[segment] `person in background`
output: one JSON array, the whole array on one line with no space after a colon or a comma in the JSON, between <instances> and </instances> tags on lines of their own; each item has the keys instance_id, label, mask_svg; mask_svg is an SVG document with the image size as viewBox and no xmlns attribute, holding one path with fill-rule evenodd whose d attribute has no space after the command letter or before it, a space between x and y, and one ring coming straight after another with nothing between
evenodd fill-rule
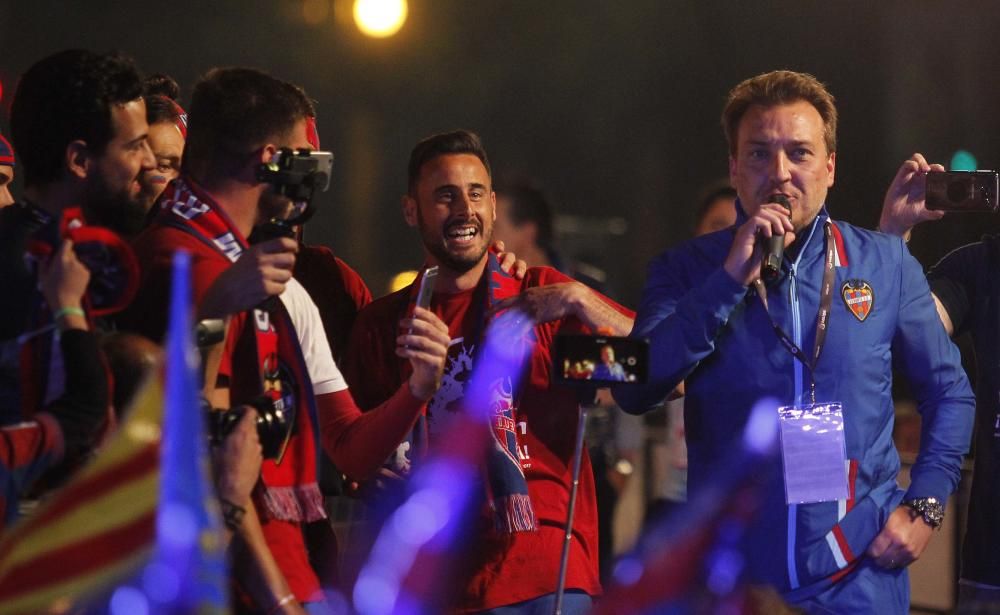
<instances>
[{"instance_id":1,"label":"person in background","mask_svg":"<svg viewBox=\"0 0 1000 615\"><path fill-rule=\"evenodd\" d=\"M713 232L731 227L736 222L736 206L737 194L735 189L730 184L727 179L708 186L703 192L699 200L699 204L696 214L696 222L693 235L697 237Z\"/></svg>"},{"instance_id":2,"label":"person in background","mask_svg":"<svg viewBox=\"0 0 1000 615\"><path fill-rule=\"evenodd\" d=\"M143 209L148 212L170 182L179 176L187 131L187 113L178 105L179 86L171 77L161 74L155 74L146 78L143 88L143 98L145 102L147 119L149 125L148 140L155 162L155 167L144 170L140 177L142 188L140 197Z\"/></svg>"},{"instance_id":3,"label":"person in background","mask_svg":"<svg viewBox=\"0 0 1000 615\"><path fill-rule=\"evenodd\" d=\"M1000 235L984 235L981 241L954 249L929 270L928 279L938 316L950 336L970 332L976 356L976 406L975 451L967 528L962 547L958 613L1000 613L1000 529L997 525L997 511L1000 504L1000 381L997 340L1000 329ZM883 232L901 237L908 241L913 227L925 221L942 219L946 212L927 209L925 190L927 172L945 170L941 164L929 164L922 154L916 153L902 164L886 194L878 228Z\"/></svg>"}]
</instances>

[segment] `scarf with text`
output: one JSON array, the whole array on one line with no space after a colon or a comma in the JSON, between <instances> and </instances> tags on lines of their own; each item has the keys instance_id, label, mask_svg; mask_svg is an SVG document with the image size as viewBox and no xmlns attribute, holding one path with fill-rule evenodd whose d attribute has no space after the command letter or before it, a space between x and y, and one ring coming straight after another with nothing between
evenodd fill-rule
<instances>
[{"instance_id":1,"label":"scarf with text","mask_svg":"<svg viewBox=\"0 0 1000 615\"><path fill-rule=\"evenodd\" d=\"M325 518L322 497L317 480L319 442L315 427L318 423L316 406L306 366L293 324L281 300L267 303L273 310L255 309L248 313L244 329L237 334L253 334L260 377L260 392L288 416L292 431L284 452L277 460L264 460L261 471L263 488L255 490L254 497L259 509L265 512L267 517L294 522L310 522ZM221 254L234 263L250 245L221 208L204 191L188 178L180 178L169 185L161 199L155 223L188 232Z\"/></svg>"},{"instance_id":2,"label":"scarf with text","mask_svg":"<svg viewBox=\"0 0 1000 615\"><path fill-rule=\"evenodd\" d=\"M537 521L530 499L527 483L519 457L519 444L517 428L517 410L518 392L512 390L510 375L491 383L489 413L491 441L486 457L485 468L487 495L496 531L504 534L537 530ZM521 282L501 270L496 255L489 251L486 271L472 298L472 307L474 320L472 342L476 345L473 354L473 370L478 361L489 314L498 301L520 294ZM426 415L422 415L415 426L411 438L411 444L417 458L425 451L429 439ZM412 315L423 272L413 283L406 314ZM400 364L401 381L405 382L412 370L409 361L403 360ZM531 343L527 340L516 340L511 343ZM426 407L433 406L433 398Z\"/></svg>"}]
</instances>

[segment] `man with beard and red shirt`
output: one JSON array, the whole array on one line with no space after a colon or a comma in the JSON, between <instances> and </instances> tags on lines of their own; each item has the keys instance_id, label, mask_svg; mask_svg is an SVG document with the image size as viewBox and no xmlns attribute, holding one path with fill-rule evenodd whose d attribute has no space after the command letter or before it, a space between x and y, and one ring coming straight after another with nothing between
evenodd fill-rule
<instances>
[{"instance_id":1,"label":"man with beard and red shirt","mask_svg":"<svg viewBox=\"0 0 1000 615\"><path fill-rule=\"evenodd\" d=\"M64 392L62 337L52 333L61 320L74 317L91 319L98 309L113 307L104 301L121 304L127 297L127 268L120 267L110 279L93 270L91 281L115 281L100 297L89 291L82 305L66 310L46 309L43 297L37 289L36 270L57 252L64 237L75 236L75 252L95 249L116 256L128 247L110 231L87 225L117 226L118 222L131 219L138 207L139 175L155 163L146 141L147 129L141 77L131 59L113 54L98 54L83 50L65 50L37 62L20 78L11 104L11 137L20 158L25 187L23 200L0 210L0 277L4 282L5 299L0 306L0 369L4 374L3 394L0 398L0 414L8 420L32 415ZM99 365L93 365L89 378L104 378ZM76 259L72 251L66 258Z\"/></svg>"},{"instance_id":2,"label":"man with beard and red shirt","mask_svg":"<svg viewBox=\"0 0 1000 615\"><path fill-rule=\"evenodd\" d=\"M624 336L632 327L632 313L553 269L531 268L521 281L501 272L495 256L489 251L495 217L495 201L488 158L477 135L461 131L426 138L410 154L408 194L402 199L405 222L419 230L426 256L426 265L440 268L430 309L447 324L452 341L442 387L429 403L424 423L432 443L461 401L477 347L490 314L499 309L518 307L536 320L530 352L530 372L525 383L505 400L514 404L518 450L509 452L514 467L489 468L494 515L484 514L468 578L458 581L456 609L465 612L532 612L540 607L552 610L567 511L578 404L574 391L551 386L550 344L557 333L602 327ZM347 376L360 406L371 408L393 394L408 369L394 354L397 321L408 312L418 283L373 302L358 315L346 361ZM568 571L565 613L583 612L600 591L597 564L597 513L590 461L584 456ZM421 438L416 434L402 443L387 470L406 475L411 462L419 464ZM500 490L493 478L500 473L513 478Z\"/></svg>"},{"instance_id":3,"label":"man with beard and red shirt","mask_svg":"<svg viewBox=\"0 0 1000 615\"><path fill-rule=\"evenodd\" d=\"M411 365L412 374L377 411L360 414L332 357L317 307L292 275L298 243L283 237L250 246L247 239L257 222L287 208L289 202L258 177L261 166L271 161L280 148L310 149L309 125L315 109L300 88L250 68L226 68L209 71L196 85L190 107L190 121L182 175L163 193L155 219L134 242L142 269L140 293L122 322L158 340L165 326L165 288L173 252L184 249L192 254L193 292L199 316L231 318L213 405L224 408L267 396L273 404L282 404L294 427L281 461L265 460L254 500L237 532L236 577L257 608L267 612L299 612L328 613L319 579L311 564L303 532L311 523L326 523L317 480L316 455L321 442L338 466L353 475L364 475L367 468L375 469L414 423L439 382L448 343L446 327L429 312L417 313L405 323L412 333L401 337L395 353ZM223 510L240 508L223 500Z\"/></svg>"}]
</instances>

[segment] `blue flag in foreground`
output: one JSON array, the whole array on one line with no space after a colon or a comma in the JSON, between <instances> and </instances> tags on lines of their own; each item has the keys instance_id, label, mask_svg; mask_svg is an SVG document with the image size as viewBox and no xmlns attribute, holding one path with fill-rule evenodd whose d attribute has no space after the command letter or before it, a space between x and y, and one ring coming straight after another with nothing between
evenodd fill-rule
<instances>
[{"instance_id":1,"label":"blue flag in foreground","mask_svg":"<svg viewBox=\"0 0 1000 615\"><path fill-rule=\"evenodd\" d=\"M687 505L675 514L653 523L641 537L637 547L618 561L615 567L613 583L594 610L595 614L625 613L644 614L737 613L753 612L744 579L747 565L738 544L748 523L758 511L762 485L769 477L762 469L777 457L777 401L763 400L754 407L741 438L734 442L729 456L717 465L715 475L693 494Z\"/></svg>"}]
</instances>

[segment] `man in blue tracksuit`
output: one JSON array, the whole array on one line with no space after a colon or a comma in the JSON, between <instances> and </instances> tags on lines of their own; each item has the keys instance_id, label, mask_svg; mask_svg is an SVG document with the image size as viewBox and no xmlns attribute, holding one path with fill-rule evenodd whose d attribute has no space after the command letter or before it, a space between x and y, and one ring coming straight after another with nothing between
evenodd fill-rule
<instances>
[{"instance_id":1,"label":"man in blue tracksuit","mask_svg":"<svg viewBox=\"0 0 1000 615\"><path fill-rule=\"evenodd\" d=\"M838 458L802 455L795 464L777 462L759 511L744 538L747 581L775 586L789 601L816 613L907 613L910 599L906 566L921 555L943 513L943 504L958 482L960 464L969 444L974 408L973 397L957 351L939 321L922 270L900 239L831 220L825 208L826 193L834 181L836 112L832 97L813 76L778 70L746 80L731 91L722 119L730 146L730 176L739 196L737 223L731 228L691 240L653 260L633 334L651 339L649 384L614 393L623 407L638 412L649 408L683 382L690 489L696 490L741 431L755 402L766 397L800 410L811 402L839 402L842 408L844 446L823 449L840 451ZM907 492L895 485L900 463L893 442L892 367L906 375L923 417L921 447ZM784 254L776 279L759 283L763 247L771 236L783 236ZM808 494L845 483L840 499L810 498ZM808 495L786 495L786 486L807 484ZM783 432L783 453L791 455L791 436Z\"/></svg>"}]
</instances>

